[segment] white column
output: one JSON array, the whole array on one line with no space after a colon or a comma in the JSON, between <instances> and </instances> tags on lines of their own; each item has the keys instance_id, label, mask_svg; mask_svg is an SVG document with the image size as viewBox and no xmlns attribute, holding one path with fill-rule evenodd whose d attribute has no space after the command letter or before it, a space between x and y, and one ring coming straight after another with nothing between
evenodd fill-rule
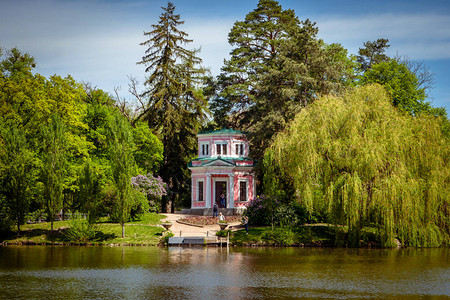
<instances>
[{"instance_id":1,"label":"white column","mask_svg":"<svg viewBox=\"0 0 450 300\"><path fill-rule=\"evenodd\" d=\"M195 201L194 196L194 188L195 190L194 181L193 174L191 174L191 209L193 209L194 208L193 203Z\"/></svg>"},{"instance_id":2,"label":"white column","mask_svg":"<svg viewBox=\"0 0 450 300\"><path fill-rule=\"evenodd\" d=\"M250 173L252 174L252 178L251 176L252 180L253 186L253 196L252 200L254 198L256 198L256 182L254 173ZM250 200L251 200L251 199L247 199Z\"/></svg>"},{"instance_id":3,"label":"white column","mask_svg":"<svg viewBox=\"0 0 450 300\"><path fill-rule=\"evenodd\" d=\"M211 176L212 175L208 174L206 176L206 189L205 202L206 200L205 207L207 208L211 208Z\"/></svg>"},{"instance_id":4,"label":"white column","mask_svg":"<svg viewBox=\"0 0 450 300\"><path fill-rule=\"evenodd\" d=\"M231 174L229 177L230 182L229 187L230 187L229 198L229 203L228 207L230 208L234 208L234 197L235 199L234 190L234 174Z\"/></svg>"}]
</instances>

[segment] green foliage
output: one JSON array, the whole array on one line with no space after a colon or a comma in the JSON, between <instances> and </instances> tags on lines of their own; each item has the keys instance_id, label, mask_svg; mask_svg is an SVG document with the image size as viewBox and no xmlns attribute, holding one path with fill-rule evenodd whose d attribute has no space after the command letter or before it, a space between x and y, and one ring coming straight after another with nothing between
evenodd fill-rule
<instances>
[{"instance_id":1,"label":"green foliage","mask_svg":"<svg viewBox=\"0 0 450 300\"><path fill-rule=\"evenodd\" d=\"M141 219L139 218L150 210L149 202L146 195L141 192L138 191L133 189L131 192L132 202L133 203L130 212L130 219Z\"/></svg>"},{"instance_id":2,"label":"green foliage","mask_svg":"<svg viewBox=\"0 0 450 300\"><path fill-rule=\"evenodd\" d=\"M78 217L74 217L70 222L70 226L64 233L64 238L67 242L84 243L91 241L95 238L97 230L97 226L91 223L84 219Z\"/></svg>"},{"instance_id":3,"label":"green foliage","mask_svg":"<svg viewBox=\"0 0 450 300\"><path fill-rule=\"evenodd\" d=\"M98 217L99 209L101 202L102 191L101 180L101 176L99 172L98 168L89 157L85 162L82 168L80 176L78 179L77 185L79 189L76 195L81 211L88 214L88 220L90 224L95 223Z\"/></svg>"},{"instance_id":4,"label":"green foliage","mask_svg":"<svg viewBox=\"0 0 450 300\"><path fill-rule=\"evenodd\" d=\"M379 63L375 65L365 73L362 79L363 84L370 84L377 83L383 85L391 97L393 105L400 108L400 109L413 115L417 115L424 112L428 112L432 109L430 103L425 101L426 96L424 89L419 87L419 82L416 76L408 70L407 66L401 64L394 60Z\"/></svg>"},{"instance_id":5,"label":"green foliage","mask_svg":"<svg viewBox=\"0 0 450 300\"><path fill-rule=\"evenodd\" d=\"M190 183L187 162L195 155L197 146L196 135L206 117L207 102L198 86L201 82L204 70L197 65L201 63L201 59L196 56L199 50L189 50L181 47L193 41L187 38L187 34L177 28L185 22L180 20L180 16L174 13L176 7L169 1L167 7L163 7L164 12L160 16L158 24L152 25L153 31L143 33L149 39L140 44L147 47L146 54L139 63L146 65L146 72L150 73L145 83L146 91L142 94L149 100L142 109L135 122L142 118L146 119L150 128L156 129L163 143L163 164L159 173L167 184L170 191L167 197L167 206L162 210L174 211L173 203L179 204L184 195L188 195Z\"/></svg>"},{"instance_id":6,"label":"green foliage","mask_svg":"<svg viewBox=\"0 0 450 300\"><path fill-rule=\"evenodd\" d=\"M112 166L112 175L115 189L115 193L113 211L113 218L121 224L122 228L122 238L125 236L124 227L125 222L129 220L131 209L133 206L133 192L130 180L135 170L135 164L132 152L134 146L133 143L131 129L131 125L121 116L117 114L111 121L110 126L111 145L110 146L110 158Z\"/></svg>"},{"instance_id":7,"label":"green foliage","mask_svg":"<svg viewBox=\"0 0 450 300\"><path fill-rule=\"evenodd\" d=\"M51 230L53 230L53 218L59 213L63 206L63 199L64 181L67 171L67 142L66 127L59 115L52 115L50 123L42 128L44 139L42 143L42 156L41 179L44 186L44 204L46 211L51 223Z\"/></svg>"},{"instance_id":8,"label":"green foliage","mask_svg":"<svg viewBox=\"0 0 450 300\"><path fill-rule=\"evenodd\" d=\"M354 245L359 243L362 228L368 224L378 224L379 228L377 235L383 246L391 246L396 235L405 246L437 246L439 241L448 241L450 220L448 211L450 195L448 180L450 172L449 160L450 154L449 140L442 136L439 120L431 116L412 117L399 113L392 105L388 96L382 87L375 85L352 90L341 97L324 97L308 109L299 113L288 129L277 137L273 145L265 154L264 165L274 164L282 171L282 175L292 178L298 200L310 213L318 211L326 215L327 219L335 224L348 226L348 235L343 236L345 244Z\"/></svg>"},{"instance_id":9,"label":"green foliage","mask_svg":"<svg viewBox=\"0 0 450 300\"><path fill-rule=\"evenodd\" d=\"M230 43L233 47L230 60L226 60L221 74L216 81L210 81L211 88L207 91L213 98L211 106L214 113L216 123L220 126L239 128L249 133L250 140L252 144L252 156L259 160L269 144L274 134L283 130L301 108L314 101L319 94L339 91L344 87L352 84L356 63L353 58L349 58L345 49L339 44L326 45L323 41L317 38L318 29L311 20L299 21L293 10L284 10L276 0L260 0L256 9L246 15L245 21L236 21L228 36Z\"/></svg>"},{"instance_id":10,"label":"green foliage","mask_svg":"<svg viewBox=\"0 0 450 300\"><path fill-rule=\"evenodd\" d=\"M372 66L382 62L386 62L391 59L385 54L386 49L390 47L388 39L381 38L372 42L368 41L363 44L365 48L360 48L358 52L357 61L360 65L360 71L364 72L368 71Z\"/></svg>"},{"instance_id":11,"label":"green foliage","mask_svg":"<svg viewBox=\"0 0 450 300\"><path fill-rule=\"evenodd\" d=\"M293 202L283 202L278 200L278 198L261 195L250 201L246 211L245 215L249 217L249 223L253 225L270 225L273 227L274 225L283 226L293 226L306 222L306 214L304 208Z\"/></svg>"},{"instance_id":12,"label":"green foliage","mask_svg":"<svg viewBox=\"0 0 450 300\"><path fill-rule=\"evenodd\" d=\"M161 141L153 134L146 123L142 122L138 122L133 130L133 137L136 148L134 152L134 158L138 166L143 170L145 174L152 174L156 173L159 169L162 163L163 159L163 145Z\"/></svg>"},{"instance_id":13,"label":"green foliage","mask_svg":"<svg viewBox=\"0 0 450 300\"><path fill-rule=\"evenodd\" d=\"M162 238L161 237L160 244L167 246L169 241L169 238L174 236L175 235L171 232L167 232L167 234L166 232Z\"/></svg>"},{"instance_id":14,"label":"green foliage","mask_svg":"<svg viewBox=\"0 0 450 300\"><path fill-rule=\"evenodd\" d=\"M26 140L24 129L17 128L16 124L10 124L6 123L0 125L0 156L0 199L3 198L5 202L4 210L2 210L5 220L12 219L17 227L18 233L20 236L20 225L24 224L25 220L25 215L28 213L33 196L33 186L35 185L37 177L37 171L36 160Z\"/></svg>"},{"instance_id":15,"label":"green foliage","mask_svg":"<svg viewBox=\"0 0 450 300\"><path fill-rule=\"evenodd\" d=\"M3 75L7 77L17 77L29 73L36 67L36 63L34 58L27 53L22 54L18 48L13 48L6 52L6 57L0 61L0 75ZM0 57L2 57L2 53L0 50Z\"/></svg>"},{"instance_id":16,"label":"green foliage","mask_svg":"<svg viewBox=\"0 0 450 300\"><path fill-rule=\"evenodd\" d=\"M221 237L226 237L231 236L232 232L231 230L220 230L216 232L216 236Z\"/></svg>"},{"instance_id":17,"label":"green foliage","mask_svg":"<svg viewBox=\"0 0 450 300\"><path fill-rule=\"evenodd\" d=\"M293 245L296 239L296 235L295 232L290 229L286 228L278 228L270 232L266 232L262 237L262 240L266 242L267 243L282 246L288 246Z\"/></svg>"}]
</instances>

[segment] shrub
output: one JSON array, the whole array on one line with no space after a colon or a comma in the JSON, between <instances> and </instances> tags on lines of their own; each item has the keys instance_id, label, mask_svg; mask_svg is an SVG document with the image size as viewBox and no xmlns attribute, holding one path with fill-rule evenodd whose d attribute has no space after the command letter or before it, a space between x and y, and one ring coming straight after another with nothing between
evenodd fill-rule
<instances>
[{"instance_id":1,"label":"shrub","mask_svg":"<svg viewBox=\"0 0 450 300\"><path fill-rule=\"evenodd\" d=\"M272 198L262 195L253 199L248 203L246 212L245 213L249 218L249 224L266 226L271 224L272 218L274 214L274 206L272 202L277 201Z\"/></svg>"},{"instance_id":2,"label":"shrub","mask_svg":"<svg viewBox=\"0 0 450 300\"><path fill-rule=\"evenodd\" d=\"M174 236L175 235L171 232L167 232L161 239L160 242L162 245L166 245L167 247L169 239L169 238Z\"/></svg>"},{"instance_id":3,"label":"shrub","mask_svg":"<svg viewBox=\"0 0 450 300\"><path fill-rule=\"evenodd\" d=\"M76 217L71 220L70 227L65 231L64 236L65 240L69 242L86 243L94 239L96 235L96 227L94 224L90 224L87 220L78 218L80 217Z\"/></svg>"},{"instance_id":4,"label":"shrub","mask_svg":"<svg viewBox=\"0 0 450 300\"><path fill-rule=\"evenodd\" d=\"M250 201L245 214L249 217L249 223L253 225L267 226L272 224L283 226L294 226L298 224L304 224L307 220L306 210L296 202L286 203L276 200L278 198L261 195Z\"/></svg>"},{"instance_id":5,"label":"shrub","mask_svg":"<svg viewBox=\"0 0 450 300\"><path fill-rule=\"evenodd\" d=\"M277 229L273 231L266 233L262 236L262 240L266 241L268 243L283 246L289 246L293 244L294 244L296 236L295 232L294 232L290 229L282 228L284 229Z\"/></svg>"},{"instance_id":6,"label":"shrub","mask_svg":"<svg viewBox=\"0 0 450 300\"><path fill-rule=\"evenodd\" d=\"M216 236L221 237L227 237L229 233L230 237L231 235L231 230L220 230L216 232Z\"/></svg>"},{"instance_id":7,"label":"shrub","mask_svg":"<svg viewBox=\"0 0 450 300\"><path fill-rule=\"evenodd\" d=\"M135 220L133 219L138 219L145 213L149 211L149 203L146 195L136 190L133 190L131 194L133 198L133 204L130 213L130 219Z\"/></svg>"}]
</instances>

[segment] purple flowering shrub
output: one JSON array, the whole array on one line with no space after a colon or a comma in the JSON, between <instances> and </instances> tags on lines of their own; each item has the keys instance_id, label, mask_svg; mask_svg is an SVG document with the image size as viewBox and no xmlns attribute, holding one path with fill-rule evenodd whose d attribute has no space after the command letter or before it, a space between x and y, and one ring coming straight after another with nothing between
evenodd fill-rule
<instances>
[{"instance_id":1,"label":"purple flowering shrub","mask_svg":"<svg viewBox=\"0 0 450 300\"><path fill-rule=\"evenodd\" d=\"M247 204L247 209L245 213L249 218L249 224L265 226L271 224L273 207L274 206L272 202L275 200L264 195L262 195L250 200Z\"/></svg>"},{"instance_id":2,"label":"purple flowering shrub","mask_svg":"<svg viewBox=\"0 0 450 300\"><path fill-rule=\"evenodd\" d=\"M143 194L147 195L147 199L149 204L149 212L159 212L161 208L161 198L165 195L167 195L166 186L161 177L153 177L151 174L146 175L140 175L131 178L131 184L133 188Z\"/></svg>"}]
</instances>

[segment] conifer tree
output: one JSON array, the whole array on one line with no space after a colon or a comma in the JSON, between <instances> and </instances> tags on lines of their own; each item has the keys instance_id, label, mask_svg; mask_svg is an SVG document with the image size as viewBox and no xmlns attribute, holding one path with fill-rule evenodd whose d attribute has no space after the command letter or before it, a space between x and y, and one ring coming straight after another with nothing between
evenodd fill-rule
<instances>
[{"instance_id":1,"label":"conifer tree","mask_svg":"<svg viewBox=\"0 0 450 300\"><path fill-rule=\"evenodd\" d=\"M337 44L326 45L323 41L317 38L318 29L315 24L309 20L299 21L292 9L284 10L278 2L273 0L260 0L255 10L247 14L244 21L237 21L229 33L229 42L233 47L230 59L226 61L215 84L215 96L211 106L215 116L215 120L218 125L235 127L248 132L252 146L252 155L257 159L261 158L264 150L269 144L273 135L284 129L298 111L316 99L319 94L333 92L351 83L354 71L355 62L348 58L346 50Z\"/></svg>"},{"instance_id":2,"label":"conifer tree","mask_svg":"<svg viewBox=\"0 0 450 300\"><path fill-rule=\"evenodd\" d=\"M155 129L163 142L164 149L163 160L160 175L168 185L169 192L167 210L174 210L172 202L180 197L180 193L189 186L189 178L186 165L188 161L196 151L195 137L205 117L206 107L206 102L202 92L198 89L204 70L199 66L201 59L196 56L199 50L189 50L181 47L193 41L188 38L188 34L177 27L185 23L180 20L180 15L174 13L176 7L169 1L167 7L163 7L163 12L160 17L158 24L152 25L153 31L143 33L149 39L140 44L148 47L142 59L138 64L144 64L149 75L145 82L146 89L142 96L148 101L135 121L143 118L147 120L149 127Z\"/></svg>"}]
</instances>

